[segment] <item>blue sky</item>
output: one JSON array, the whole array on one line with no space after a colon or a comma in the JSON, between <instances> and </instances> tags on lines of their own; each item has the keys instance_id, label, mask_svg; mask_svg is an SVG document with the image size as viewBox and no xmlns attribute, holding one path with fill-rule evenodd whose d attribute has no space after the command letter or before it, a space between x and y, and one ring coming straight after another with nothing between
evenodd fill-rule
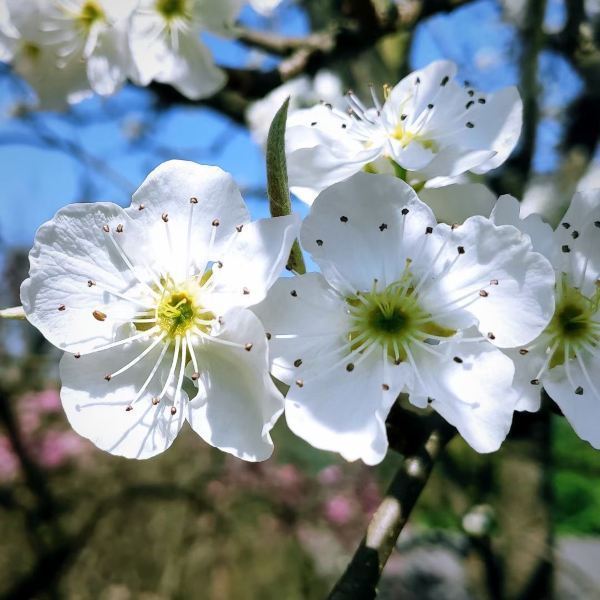
<instances>
[{"instance_id":1,"label":"blue sky","mask_svg":"<svg viewBox=\"0 0 600 600\"><path fill-rule=\"evenodd\" d=\"M16 245L30 247L36 228L66 204L75 201L111 200L126 205L131 193L151 169L164 160L178 158L218 165L232 173L244 191L255 217L266 216L267 208L264 196L255 192L264 188L265 175L263 153L252 141L247 131L208 109L187 107L175 107L157 114L153 111L148 93L129 87L108 100L93 99L76 106L71 117L50 114L36 115L25 123L5 115L23 92L5 72L0 79L0 129L0 249ZM420 68L436 58L451 58L461 66L460 75L485 91L517 83L515 32L512 27L502 22L498 5L493 0L480 0L448 15L437 16L422 24L416 32L411 54L411 66ZM581 84L574 72L558 57L546 52L542 57L543 107L553 114L559 113L580 90ZM302 10L287 2L272 19L263 19L248 9L243 12L243 21L250 27L273 28L286 34L301 35L308 31L308 22ZM540 128L542 147L535 157L535 168L543 173L557 167L557 154L554 147L560 138L562 124L554 118L543 118ZM206 40L220 65L241 66L257 59L257 54L234 42L207 35ZM564 18L564 5L558 0L551 0L546 20L549 27L557 27ZM145 120L152 124L137 141L130 136ZM40 136L54 140L63 150L40 144ZM106 172L99 172L98 158L106 165ZM275 62L271 59L263 63L266 69ZM73 147L79 158L73 158Z\"/></svg>"}]
</instances>

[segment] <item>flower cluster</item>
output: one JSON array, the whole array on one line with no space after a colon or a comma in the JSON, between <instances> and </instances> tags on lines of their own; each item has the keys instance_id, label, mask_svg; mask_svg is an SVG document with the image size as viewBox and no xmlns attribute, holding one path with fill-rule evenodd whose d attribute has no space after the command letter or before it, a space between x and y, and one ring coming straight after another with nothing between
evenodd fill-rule
<instances>
[{"instance_id":1,"label":"flower cluster","mask_svg":"<svg viewBox=\"0 0 600 600\"><path fill-rule=\"evenodd\" d=\"M352 115L346 116L326 106L295 112L288 125L290 180L295 189L316 197L302 225L293 215L252 222L234 181L220 169L181 161L166 162L149 175L126 210L107 203L68 206L39 229L30 258L30 277L22 285L21 298L28 320L65 353L61 363L62 403L73 427L104 450L140 459L158 454L170 445L186 420L206 442L245 460L264 460L272 451L270 431L283 410L290 429L315 447L340 453L344 458L375 465L385 457L388 447L385 421L393 405L403 393L415 411L438 411L478 453L496 451L507 436L515 410L538 410L543 385L581 437L600 448L600 191L578 194L555 232L536 215L521 219L518 201L506 196L497 200L483 185L447 183L467 171L482 173L504 162L520 133L520 99L513 88L486 95L454 83L454 65L441 61L407 77L386 94L386 103L369 110L351 95ZM318 272L279 278L296 237L318 267ZM273 382L269 374L290 387L285 398ZM382 161L393 167L393 174L379 172ZM443 212L450 225L435 217Z\"/></svg>"},{"instance_id":2,"label":"flower cluster","mask_svg":"<svg viewBox=\"0 0 600 600\"><path fill-rule=\"evenodd\" d=\"M12 63L14 70L36 90L42 108L59 110L94 93L111 96L129 78L136 84L145 86L154 81L170 84L188 98L197 99L210 96L225 84L225 75L214 63L209 51L199 38L203 30L223 35L229 34L244 0L225 0L218 2L207 0L7 0L0 5L0 61ZM267 14L279 4L279 0L252 0L251 4L257 11Z\"/></svg>"}]
</instances>

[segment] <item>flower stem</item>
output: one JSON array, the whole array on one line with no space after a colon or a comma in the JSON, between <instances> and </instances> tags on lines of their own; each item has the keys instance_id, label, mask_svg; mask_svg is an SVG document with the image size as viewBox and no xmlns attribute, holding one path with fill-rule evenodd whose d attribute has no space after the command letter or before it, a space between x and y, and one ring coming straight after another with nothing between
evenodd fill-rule
<instances>
[{"instance_id":1,"label":"flower stem","mask_svg":"<svg viewBox=\"0 0 600 600\"><path fill-rule=\"evenodd\" d=\"M328 600L369 600L376 597L378 583L383 570L400 534L429 478L435 462L446 445L455 433L455 429L435 414L431 417L428 434L425 439L414 451L407 455L391 483L383 500L369 523L366 533L345 571L328 597Z\"/></svg>"},{"instance_id":2,"label":"flower stem","mask_svg":"<svg viewBox=\"0 0 600 600\"><path fill-rule=\"evenodd\" d=\"M0 309L0 318L20 320L26 319L24 310L22 306L18 306L12 308Z\"/></svg>"}]
</instances>

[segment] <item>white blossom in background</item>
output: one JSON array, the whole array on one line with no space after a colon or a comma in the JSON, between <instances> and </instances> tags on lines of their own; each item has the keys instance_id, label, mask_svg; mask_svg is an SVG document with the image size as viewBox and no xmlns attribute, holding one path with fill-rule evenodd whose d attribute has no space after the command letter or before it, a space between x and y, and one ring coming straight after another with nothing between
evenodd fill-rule
<instances>
[{"instance_id":1,"label":"white blossom in background","mask_svg":"<svg viewBox=\"0 0 600 600\"><path fill-rule=\"evenodd\" d=\"M522 126L522 103L516 88L510 87L491 94L482 94L466 83L463 87L455 81L456 65L448 61L435 61L422 70L411 73L390 90L386 90L383 106L373 90L373 107L367 107L353 94L348 95L351 115L323 105L297 112L289 119L286 140L290 186L300 198L310 203L318 192L370 165L382 157L391 161L403 171L409 171L405 178L412 183L429 181L429 185L445 185L455 177L468 171L479 174L484 173L501 165L516 145Z\"/></svg>"},{"instance_id":2,"label":"white blossom in background","mask_svg":"<svg viewBox=\"0 0 600 600\"><path fill-rule=\"evenodd\" d=\"M291 80L278 87L263 98L251 104L246 112L246 120L252 136L256 143L265 147L270 126L273 118L286 99L290 96L290 102L288 110L288 117L296 111L312 105L320 101L328 103L335 107L342 108L344 104L341 79L331 71L321 70L312 79L306 75Z\"/></svg>"},{"instance_id":3,"label":"white blossom in background","mask_svg":"<svg viewBox=\"0 0 600 600\"><path fill-rule=\"evenodd\" d=\"M252 8L258 13L264 16L268 16L272 15L276 8L281 4L282 0L250 0L249 3Z\"/></svg>"},{"instance_id":4,"label":"white blossom in background","mask_svg":"<svg viewBox=\"0 0 600 600\"><path fill-rule=\"evenodd\" d=\"M86 70L89 83L93 91L101 95L111 95L119 89L133 70L128 38L129 32L129 19L138 4L138 0L49 0L51 8L48 19L43 22L41 26L47 43L53 47L59 68L69 68L70 63L85 61Z\"/></svg>"},{"instance_id":5,"label":"white blossom in background","mask_svg":"<svg viewBox=\"0 0 600 600\"><path fill-rule=\"evenodd\" d=\"M59 60L57 46L49 41L44 29L53 17L55 7L51 0L6 0L0 15L0 59L11 63L15 72L23 78L34 90L38 98L39 108L53 110L63 110L70 104L80 101L92 93L88 82L82 47L74 50L67 62Z\"/></svg>"},{"instance_id":6,"label":"white blossom in background","mask_svg":"<svg viewBox=\"0 0 600 600\"><path fill-rule=\"evenodd\" d=\"M518 409L534 411L540 408L540 390L542 386L558 405L579 436L596 448L600 448L600 189L575 194L567 211L555 232L533 214L521 220L518 202L512 198L501 198L491 217L497 223L508 223L518 226L532 241L537 250L545 254L556 267L556 309L550 323L540 336L512 353L516 367L515 388L519 396Z\"/></svg>"},{"instance_id":7,"label":"white blossom in background","mask_svg":"<svg viewBox=\"0 0 600 600\"><path fill-rule=\"evenodd\" d=\"M226 33L232 25L242 5L241 0L140 0L139 8L133 15L130 26L130 42L135 68L133 80L144 87L153 81L170 84L188 98L193 99L205 98L215 93L225 84L226 76L215 64L210 52L200 39L201 32Z\"/></svg>"},{"instance_id":8,"label":"white blossom in background","mask_svg":"<svg viewBox=\"0 0 600 600\"><path fill-rule=\"evenodd\" d=\"M481 216L472 217L456 228L437 223L433 214L407 183L390 176L358 173L320 193L301 229L301 242L322 272L278 280L264 302L253 308L265 325L270 344L273 375L291 386L286 399L286 416L290 429L316 447L339 452L348 460L360 459L371 465L383 460L387 449L385 418L401 390L409 393L411 402L420 408L429 405L455 426L470 445L481 453L496 450L507 435L517 399L512 389L514 366L499 348L527 345L547 326L554 310L554 269L542 255L533 251L529 239L513 226L497 226Z\"/></svg>"},{"instance_id":9,"label":"white blossom in background","mask_svg":"<svg viewBox=\"0 0 600 600\"><path fill-rule=\"evenodd\" d=\"M233 178L218 168L171 160L155 169L136 192L127 210L110 203L74 204L63 209L39 229L30 257L30 275L21 287L21 299L27 318L49 341L65 351L60 369L62 383L61 396L65 412L74 429L104 450L127 457L146 458L166 450L186 420L207 443L247 460L264 460L273 452L270 431L283 408L283 400L270 378L265 331L257 317L247 307L261 301L284 266L300 225L294 216L252 221Z\"/></svg>"}]
</instances>

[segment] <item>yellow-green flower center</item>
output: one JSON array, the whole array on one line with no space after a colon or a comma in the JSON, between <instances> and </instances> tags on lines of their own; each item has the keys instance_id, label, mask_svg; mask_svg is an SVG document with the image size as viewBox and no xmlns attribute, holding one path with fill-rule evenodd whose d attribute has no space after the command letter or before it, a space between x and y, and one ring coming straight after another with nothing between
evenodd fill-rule
<instances>
[{"instance_id":1,"label":"yellow-green flower center","mask_svg":"<svg viewBox=\"0 0 600 600\"><path fill-rule=\"evenodd\" d=\"M173 339L179 336L183 336L189 331L193 329L198 329L206 333L210 328L208 323L215 318L214 314L199 305L197 301L191 293L185 290L175 290L164 294L156 309L156 313L157 323L161 330L169 337Z\"/></svg>"},{"instance_id":2,"label":"yellow-green flower center","mask_svg":"<svg viewBox=\"0 0 600 600\"><path fill-rule=\"evenodd\" d=\"M457 332L433 321L430 314L420 306L415 288L410 282L410 273L407 272L401 280L393 283L381 291L377 290L377 282L375 282L371 291L359 293L347 299L352 320L351 330L348 337L353 351L366 343L376 343L386 350L389 357L397 362L407 360L407 348L416 343L425 343L453 336Z\"/></svg>"},{"instance_id":3,"label":"yellow-green flower center","mask_svg":"<svg viewBox=\"0 0 600 600\"><path fill-rule=\"evenodd\" d=\"M105 13L101 6L94 0L87 0L82 6L78 15L77 20L85 30L89 30L96 22L105 20Z\"/></svg>"},{"instance_id":4,"label":"yellow-green flower center","mask_svg":"<svg viewBox=\"0 0 600 600\"><path fill-rule=\"evenodd\" d=\"M600 323L597 319L596 315L600 309L600 289L591 297L584 296L579 289L568 286L563 278L559 283L557 302L555 313L546 331L550 338L550 347L555 349L551 360L549 364L550 368L564 363L566 359L574 358L579 351L600 346Z\"/></svg>"},{"instance_id":5,"label":"yellow-green flower center","mask_svg":"<svg viewBox=\"0 0 600 600\"><path fill-rule=\"evenodd\" d=\"M178 17L183 18L188 18L187 0L157 0L155 5L157 10L165 19L170 20Z\"/></svg>"},{"instance_id":6,"label":"yellow-green flower center","mask_svg":"<svg viewBox=\"0 0 600 600\"><path fill-rule=\"evenodd\" d=\"M437 145L434 141L426 139L425 137L418 133L414 133L406 129L402 124L398 124L389 136L398 141L403 148L406 148L410 143L415 142L420 144L424 148L432 151L433 152L437 152Z\"/></svg>"}]
</instances>

